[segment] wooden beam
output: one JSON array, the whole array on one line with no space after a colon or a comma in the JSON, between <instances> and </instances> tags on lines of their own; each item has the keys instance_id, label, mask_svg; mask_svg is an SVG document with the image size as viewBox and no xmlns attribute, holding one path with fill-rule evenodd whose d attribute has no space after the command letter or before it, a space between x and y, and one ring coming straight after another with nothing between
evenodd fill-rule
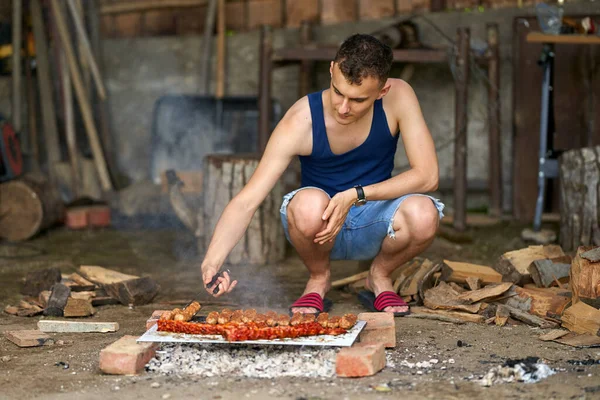
<instances>
[{"instance_id":1,"label":"wooden beam","mask_svg":"<svg viewBox=\"0 0 600 400\"><path fill-rule=\"evenodd\" d=\"M104 4L100 9L100 14L118 14L149 11L162 9L185 8L190 8L204 6L208 3L208 0L148 0L144 1L122 1L112 4Z\"/></svg>"},{"instance_id":2,"label":"wooden beam","mask_svg":"<svg viewBox=\"0 0 600 400\"><path fill-rule=\"evenodd\" d=\"M529 43L544 43L567 44L581 45L583 44L592 45L596 45L600 44L600 37L593 35L579 35L573 34L565 35L559 35L545 34L541 32L531 32L527 34L526 41Z\"/></svg>"},{"instance_id":3,"label":"wooden beam","mask_svg":"<svg viewBox=\"0 0 600 400\"><path fill-rule=\"evenodd\" d=\"M258 151L262 153L266 147L271 131L271 121L272 107L271 98L272 76L273 33L271 26L262 26L260 37L260 54L259 77L259 100L258 143Z\"/></svg>"},{"instance_id":4,"label":"wooden beam","mask_svg":"<svg viewBox=\"0 0 600 400\"><path fill-rule=\"evenodd\" d=\"M21 59L22 37L22 0L12 0L12 87L12 111L11 119L14 130L22 140L22 115L21 111L22 99L22 64Z\"/></svg>"},{"instance_id":5,"label":"wooden beam","mask_svg":"<svg viewBox=\"0 0 600 400\"><path fill-rule=\"evenodd\" d=\"M333 47L318 47L314 48L281 48L274 51L272 60L276 62L293 61L333 61L337 52L337 48ZM393 58L394 62L438 63L448 63L448 56L446 50L426 49L421 50L417 49L397 49L393 51Z\"/></svg>"},{"instance_id":6,"label":"wooden beam","mask_svg":"<svg viewBox=\"0 0 600 400\"><path fill-rule=\"evenodd\" d=\"M500 119L500 97L499 93L500 83L500 64L499 45L498 41L499 35L498 25L494 23L490 23L486 25L488 46L487 54L488 58L487 68L488 72L488 113L489 135L489 194L490 198L489 211L490 215L498 217L502 214L502 169Z\"/></svg>"}]
</instances>

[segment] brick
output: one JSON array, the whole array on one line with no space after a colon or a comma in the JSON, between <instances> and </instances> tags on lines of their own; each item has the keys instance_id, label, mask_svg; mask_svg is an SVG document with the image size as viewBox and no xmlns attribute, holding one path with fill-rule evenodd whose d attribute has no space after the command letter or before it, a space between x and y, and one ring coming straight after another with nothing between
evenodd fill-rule
<instances>
[{"instance_id":1,"label":"brick","mask_svg":"<svg viewBox=\"0 0 600 400\"><path fill-rule=\"evenodd\" d=\"M150 329L153 325L157 323L158 320L163 313L167 311L168 310L155 310L152 314L152 315L146 322L146 330Z\"/></svg>"},{"instance_id":2,"label":"brick","mask_svg":"<svg viewBox=\"0 0 600 400\"><path fill-rule=\"evenodd\" d=\"M340 377L361 377L372 376L384 368L386 363L385 350L383 344L364 344L360 343L348 348L344 348L336 355L336 374Z\"/></svg>"},{"instance_id":3,"label":"brick","mask_svg":"<svg viewBox=\"0 0 600 400\"><path fill-rule=\"evenodd\" d=\"M154 357L157 346L157 343L136 343L137 336L126 335L100 351L100 367L101 371L107 374L124 375L136 375L142 373L146 364Z\"/></svg>"},{"instance_id":4,"label":"brick","mask_svg":"<svg viewBox=\"0 0 600 400\"><path fill-rule=\"evenodd\" d=\"M76 208L67 209L66 213L65 224L68 228L73 229L81 229L86 227L88 223L87 220L87 213L84 209Z\"/></svg>"},{"instance_id":5,"label":"brick","mask_svg":"<svg viewBox=\"0 0 600 400\"><path fill-rule=\"evenodd\" d=\"M97 227L105 227L110 225L111 216L110 207L102 205L100 206L90 206L88 210L88 222L90 226Z\"/></svg>"},{"instance_id":6,"label":"brick","mask_svg":"<svg viewBox=\"0 0 600 400\"><path fill-rule=\"evenodd\" d=\"M38 330L21 330L17 331L5 331L4 334L6 338L15 344L20 347L33 347L53 344L54 342L52 338L48 335Z\"/></svg>"},{"instance_id":7,"label":"brick","mask_svg":"<svg viewBox=\"0 0 600 400\"><path fill-rule=\"evenodd\" d=\"M110 225L111 214L109 206L104 205L94 205L90 206L84 206L72 207L67 210L66 215L65 224L71 229L80 229L88 227L105 227Z\"/></svg>"},{"instance_id":8,"label":"brick","mask_svg":"<svg viewBox=\"0 0 600 400\"><path fill-rule=\"evenodd\" d=\"M358 315L358 319L368 322L361 332L359 337L361 343L369 344L376 343L380 343L389 348L395 347L396 343L396 334L394 317L392 313L377 312L373 313L362 313Z\"/></svg>"}]
</instances>

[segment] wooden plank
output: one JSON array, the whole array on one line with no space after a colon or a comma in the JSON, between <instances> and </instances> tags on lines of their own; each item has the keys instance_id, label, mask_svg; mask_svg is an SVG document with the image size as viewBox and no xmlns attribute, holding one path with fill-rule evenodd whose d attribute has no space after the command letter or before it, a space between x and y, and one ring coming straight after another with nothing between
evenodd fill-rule
<instances>
[{"instance_id":1,"label":"wooden plank","mask_svg":"<svg viewBox=\"0 0 600 400\"><path fill-rule=\"evenodd\" d=\"M104 288L109 295L114 298L119 300L124 305L141 305L149 303L157 294L159 290L159 287L154 280L148 277L138 278L104 285Z\"/></svg>"},{"instance_id":2,"label":"wooden plank","mask_svg":"<svg viewBox=\"0 0 600 400\"><path fill-rule=\"evenodd\" d=\"M357 20L357 10L354 3L348 4L347 0L321 0L321 9L320 20L322 25L329 25L347 22L352 22Z\"/></svg>"},{"instance_id":3,"label":"wooden plank","mask_svg":"<svg viewBox=\"0 0 600 400\"><path fill-rule=\"evenodd\" d=\"M562 337L570 333L568 330L560 329L553 329L548 332L541 335L537 338L543 341L552 341Z\"/></svg>"},{"instance_id":4,"label":"wooden plank","mask_svg":"<svg viewBox=\"0 0 600 400\"><path fill-rule=\"evenodd\" d=\"M4 335L7 339L15 344L20 347L35 347L40 346L49 345L54 343L53 339L48 335L37 330L19 330L17 331L5 331Z\"/></svg>"},{"instance_id":5,"label":"wooden plank","mask_svg":"<svg viewBox=\"0 0 600 400\"><path fill-rule=\"evenodd\" d=\"M600 336L600 310L593 307L582 302L579 302L566 309L562 316L562 326L573 332L583 334L588 334Z\"/></svg>"},{"instance_id":6,"label":"wooden plank","mask_svg":"<svg viewBox=\"0 0 600 400\"><path fill-rule=\"evenodd\" d=\"M580 348L595 347L600 347L600 337L598 336L587 334L577 334L572 332L567 335L558 339L554 340L555 342L571 346Z\"/></svg>"},{"instance_id":7,"label":"wooden plank","mask_svg":"<svg viewBox=\"0 0 600 400\"><path fill-rule=\"evenodd\" d=\"M304 0L300 2L296 0L285 0L286 10L286 26L292 28L300 27L303 21L317 22L319 18L319 0Z\"/></svg>"},{"instance_id":8,"label":"wooden plank","mask_svg":"<svg viewBox=\"0 0 600 400\"><path fill-rule=\"evenodd\" d=\"M482 315L466 313L465 312L442 310L434 310L424 307L411 307L411 314L417 314L421 313L426 314L439 315L457 319L461 321L475 323L482 323L486 320Z\"/></svg>"},{"instance_id":9,"label":"wooden plank","mask_svg":"<svg viewBox=\"0 0 600 400\"><path fill-rule=\"evenodd\" d=\"M95 311L89 299L85 299L69 297L63 311L63 317L85 317L93 315Z\"/></svg>"},{"instance_id":10,"label":"wooden plank","mask_svg":"<svg viewBox=\"0 0 600 400\"><path fill-rule=\"evenodd\" d=\"M481 303L473 304L469 304L465 301L458 298L459 294L446 283L441 281L438 286L425 291L424 305L430 309L453 310L459 310L468 312L473 314L479 312L481 308Z\"/></svg>"},{"instance_id":11,"label":"wooden plank","mask_svg":"<svg viewBox=\"0 0 600 400\"><path fill-rule=\"evenodd\" d=\"M302 60L325 61L330 61L334 59L337 51L336 47L321 47L317 48L281 48L274 51L273 57L273 61L297 61ZM393 61L398 62L433 63L448 63L448 55L446 50L438 49L395 49L393 52Z\"/></svg>"},{"instance_id":12,"label":"wooden plank","mask_svg":"<svg viewBox=\"0 0 600 400\"><path fill-rule=\"evenodd\" d=\"M515 287L514 290L515 295L506 300L507 305L517 308L529 313L543 318L549 316L561 315L567 306L571 301L570 291L554 288L527 288Z\"/></svg>"},{"instance_id":13,"label":"wooden plank","mask_svg":"<svg viewBox=\"0 0 600 400\"><path fill-rule=\"evenodd\" d=\"M248 0L247 5L247 14L248 12L247 25L248 29L254 29L259 27L262 25L269 25L275 28L281 27L283 25L282 16L282 0Z\"/></svg>"},{"instance_id":14,"label":"wooden plank","mask_svg":"<svg viewBox=\"0 0 600 400\"><path fill-rule=\"evenodd\" d=\"M88 289L92 291L95 286L95 284L94 283L86 279L77 273L73 273L68 276L68 278L76 283L80 286L87 287L92 287L92 289Z\"/></svg>"},{"instance_id":15,"label":"wooden plank","mask_svg":"<svg viewBox=\"0 0 600 400\"><path fill-rule=\"evenodd\" d=\"M132 279L140 278L138 276L130 275L98 266L81 265L79 269L79 273L87 279L97 284L103 285L116 283Z\"/></svg>"},{"instance_id":16,"label":"wooden plank","mask_svg":"<svg viewBox=\"0 0 600 400\"><path fill-rule=\"evenodd\" d=\"M40 320L37 325L39 330L42 332L65 333L86 333L93 332L100 333L115 332L119 330L119 324L116 322L98 322L74 321Z\"/></svg>"},{"instance_id":17,"label":"wooden plank","mask_svg":"<svg viewBox=\"0 0 600 400\"><path fill-rule=\"evenodd\" d=\"M545 34L541 32L531 32L527 34L526 41L530 43L547 43L564 44L587 45L596 45L600 44L600 37L593 35L564 34L558 35Z\"/></svg>"},{"instance_id":18,"label":"wooden plank","mask_svg":"<svg viewBox=\"0 0 600 400\"><path fill-rule=\"evenodd\" d=\"M507 281L522 285L531 282L532 280L529 270L529 267L533 261L542 259L560 257L565 255L561 247L557 245L540 245L538 246L531 246L521 249L508 252L503 254L494 265L493 268L503 276L503 281Z\"/></svg>"},{"instance_id":19,"label":"wooden plank","mask_svg":"<svg viewBox=\"0 0 600 400\"><path fill-rule=\"evenodd\" d=\"M511 288L513 284L509 282L489 285L479 290L464 292L457 297L462 300L465 300L470 303L474 303L483 300L499 296L507 291Z\"/></svg>"},{"instance_id":20,"label":"wooden plank","mask_svg":"<svg viewBox=\"0 0 600 400\"><path fill-rule=\"evenodd\" d=\"M526 323L530 325L537 326L544 329L549 328L554 328L558 326L556 323L549 321L543 319L520 310L511 306L505 305L508 309L510 311L510 315L514 318L518 320Z\"/></svg>"},{"instance_id":21,"label":"wooden plank","mask_svg":"<svg viewBox=\"0 0 600 400\"><path fill-rule=\"evenodd\" d=\"M368 20L385 18L394 16L395 11L394 0L358 0L358 12L360 20Z\"/></svg>"},{"instance_id":22,"label":"wooden plank","mask_svg":"<svg viewBox=\"0 0 600 400\"><path fill-rule=\"evenodd\" d=\"M490 267L486 266L468 263L445 260L442 269L441 279L445 281L450 281L460 283L466 283L466 279L469 277L474 277L479 278L482 284L498 283L502 282L502 275Z\"/></svg>"},{"instance_id":23,"label":"wooden plank","mask_svg":"<svg viewBox=\"0 0 600 400\"><path fill-rule=\"evenodd\" d=\"M582 256L591 248L583 246L580 246L571 264L570 277L571 286L573 294L573 304L582 301L597 308L600 307L600 262L591 262Z\"/></svg>"},{"instance_id":24,"label":"wooden plank","mask_svg":"<svg viewBox=\"0 0 600 400\"><path fill-rule=\"evenodd\" d=\"M568 282L571 268L571 263L565 263L553 261L554 259L544 259L533 261L528 270L537 287L549 287L554 285L556 281L561 282Z\"/></svg>"}]
</instances>

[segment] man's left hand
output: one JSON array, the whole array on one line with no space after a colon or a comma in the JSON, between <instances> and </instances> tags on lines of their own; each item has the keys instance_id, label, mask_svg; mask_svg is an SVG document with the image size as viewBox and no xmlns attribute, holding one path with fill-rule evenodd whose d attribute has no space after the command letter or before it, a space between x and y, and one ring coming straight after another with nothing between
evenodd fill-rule
<instances>
[{"instance_id":1,"label":"man's left hand","mask_svg":"<svg viewBox=\"0 0 600 400\"><path fill-rule=\"evenodd\" d=\"M323 221L327 221L327 225L325 229L315 235L314 242L322 245L327 242L332 242L340 231L345 221L347 215L350 209L356 200L356 193L354 189L350 189L343 192L338 193L331 199L322 216Z\"/></svg>"}]
</instances>

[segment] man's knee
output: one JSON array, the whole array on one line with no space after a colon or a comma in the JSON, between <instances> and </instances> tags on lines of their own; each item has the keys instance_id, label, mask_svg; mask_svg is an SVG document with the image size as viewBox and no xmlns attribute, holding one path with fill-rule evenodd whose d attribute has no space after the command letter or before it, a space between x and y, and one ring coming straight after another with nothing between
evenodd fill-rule
<instances>
[{"instance_id":1,"label":"man's knee","mask_svg":"<svg viewBox=\"0 0 600 400\"><path fill-rule=\"evenodd\" d=\"M287 210L287 216L289 225L299 232L304 236L313 236L324 228L326 224L322 219L322 215L329 202L329 198L325 193L320 190L314 189L304 189L296 194L289 203Z\"/></svg>"},{"instance_id":2,"label":"man's knee","mask_svg":"<svg viewBox=\"0 0 600 400\"><path fill-rule=\"evenodd\" d=\"M412 240L421 241L425 242L431 240L436 234L439 222L439 213L433 202L430 198L423 196L412 196L402 202L394 218L394 231L407 229Z\"/></svg>"}]
</instances>

